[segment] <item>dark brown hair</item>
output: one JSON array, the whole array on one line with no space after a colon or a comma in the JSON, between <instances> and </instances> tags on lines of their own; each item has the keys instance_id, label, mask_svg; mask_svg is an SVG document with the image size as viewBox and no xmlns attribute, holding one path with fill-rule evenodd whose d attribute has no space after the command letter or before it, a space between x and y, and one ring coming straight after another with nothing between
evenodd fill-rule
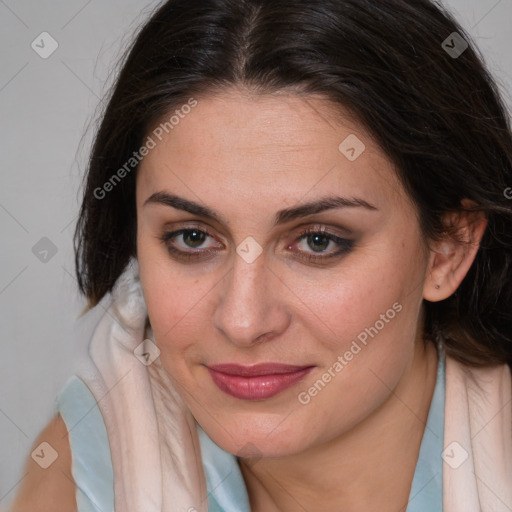
<instances>
[{"instance_id":1,"label":"dark brown hair","mask_svg":"<svg viewBox=\"0 0 512 512\"><path fill-rule=\"evenodd\" d=\"M194 97L239 85L263 94L288 89L303 94L319 94L349 111L365 126L395 165L400 179L417 208L418 216L426 240L434 240L444 234L443 215L462 210L461 201L468 198L488 218L488 225L474 263L456 293L440 303L425 302L425 340L444 339L447 352L459 360L474 365L512 363L512 205L505 192L512 183L512 138L507 114L495 84L468 35L442 7L429 0L198 0L170 0L159 7L142 27L127 54L103 114L91 154L75 238L76 270L80 290L92 308L110 291L136 249L135 167L104 194L97 193L142 145L153 122Z\"/></svg>"}]
</instances>

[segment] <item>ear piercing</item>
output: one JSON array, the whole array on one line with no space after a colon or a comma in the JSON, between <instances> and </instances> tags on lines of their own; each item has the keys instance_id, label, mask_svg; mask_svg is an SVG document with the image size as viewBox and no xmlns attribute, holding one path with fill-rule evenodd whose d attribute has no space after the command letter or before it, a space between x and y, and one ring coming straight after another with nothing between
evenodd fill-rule
<instances>
[{"instance_id":1,"label":"ear piercing","mask_svg":"<svg viewBox=\"0 0 512 512\"><path fill-rule=\"evenodd\" d=\"M435 287L436 289L440 289L440 285L438 284L436 284Z\"/></svg>"}]
</instances>

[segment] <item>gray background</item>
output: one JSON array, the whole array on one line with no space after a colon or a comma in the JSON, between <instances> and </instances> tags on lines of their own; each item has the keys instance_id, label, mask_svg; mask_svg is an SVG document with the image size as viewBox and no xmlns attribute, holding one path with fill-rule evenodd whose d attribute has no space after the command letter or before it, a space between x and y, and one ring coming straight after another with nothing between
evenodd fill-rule
<instances>
[{"instance_id":1,"label":"gray background","mask_svg":"<svg viewBox=\"0 0 512 512\"><path fill-rule=\"evenodd\" d=\"M0 508L12 499L22 475L22 470L34 439L53 415L56 396L74 370L76 360L85 350L93 330L102 313L101 306L81 318L77 318L86 303L78 294L74 275L72 237L78 209L79 190L99 104L113 77L113 67L135 28L159 2L153 1L113 0L108 2L97 0L0 0L0 141L1 146L0 197L0 324L2 328L0 367ZM512 89L512 31L512 0L445 0L475 40L499 82L508 106L512 104L509 93ZM41 32L48 32L58 43L58 49L46 59L41 58L30 45ZM33 253L33 246L46 248L47 241L39 242L44 237L50 240L55 254Z\"/></svg>"}]
</instances>

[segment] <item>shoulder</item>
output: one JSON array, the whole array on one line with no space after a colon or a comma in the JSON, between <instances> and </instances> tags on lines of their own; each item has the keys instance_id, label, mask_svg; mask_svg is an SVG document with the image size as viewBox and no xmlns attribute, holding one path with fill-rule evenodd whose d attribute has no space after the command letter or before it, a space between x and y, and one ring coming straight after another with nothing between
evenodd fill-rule
<instances>
[{"instance_id":1,"label":"shoulder","mask_svg":"<svg viewBox=\"0 0 512 512\"><path fill-rule=\"evenodd\" d=\"M33 444L23 472L23 476L18 493L10 508L11 512L32 512L36 510L52 510L52 512L69 512L77 510L76 495L76 487L71 473L72 458L68 432L66 425L60 414L57 414L41 432ZM36 462L39 457L42 463ZM46 464L55 458L51 464Z\"/></svg>"}]
</instances>

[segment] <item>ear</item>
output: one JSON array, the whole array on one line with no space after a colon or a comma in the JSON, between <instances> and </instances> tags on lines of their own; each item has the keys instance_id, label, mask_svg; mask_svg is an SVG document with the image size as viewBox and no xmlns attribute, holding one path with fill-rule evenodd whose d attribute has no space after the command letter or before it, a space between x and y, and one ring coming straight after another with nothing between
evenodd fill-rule
<instances>
[{"instance_id":1,"label":"ear","mask_svg":"<svg viewBox=\"0 0 512 512\"><path fill-rule=\"evenodd\" d=\"M430 254L423 294L424 299L433 302L441 301L451 296L457 289L469 270L475 258L488 221L482 211L470 210L476 205L467 199L460 203L464 209L446 215L443 221L447 229L447 233L441 240L430 243Z\"/></svg>"}]
</instances>

